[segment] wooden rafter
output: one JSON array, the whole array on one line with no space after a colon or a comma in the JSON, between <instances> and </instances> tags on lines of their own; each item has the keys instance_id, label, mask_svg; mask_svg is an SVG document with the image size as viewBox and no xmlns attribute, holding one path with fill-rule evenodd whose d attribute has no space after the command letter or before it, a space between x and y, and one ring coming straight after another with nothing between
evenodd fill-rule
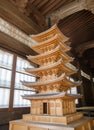
<instances>
[{"instance_id":1,"label":"wooden rafter","mask_svg":"<svg viewBox=\"0 0 94 130\"><path fill-rule=\"evenodd\" d=\"M36 8L38 4L41 3L41 0L35 0L33 3L33 4ZM31 1L32 1L33 0L31 0Z\"/></svg>"},{"instance_id":2,"label":"wooden rafter","mask_svg":"<svg viewBox=\"0 0 94 130\"><path fill-rule=\"evenodd\" d=\"M67 0L69 1L63 0L54 0L56 1L52 0L46 4L42 9L40 9L43 14L44 15L48 14L54 11L59 8L63 5L67 4L73 1L74 0Z\"/></svg>"},{"instance_id":3,"label":"wooden rafter","mask_svg":"<svg viewBox=\"0 0 94 130\"><path fill-rule=\"evenodd\" d=\"M49 0L45 0L41 2L36 6L39 8L40 8L46 4Z\"/></svg>"},{"instance_id":4,"label":"wooden rafter","mask_svg":"<svg viewBox=\"0 0 94 130\"><path fill-rule=\"evenodd\" d=\"M26 11L33 15L35 18L37 22L40 26L45 28L46 26L46 21L44 17L41 13L41 12L37 9L38 8L33 5L34 4L28 3L26 9Z\"/></svg>"},{"instance_id":5,"label":"wooden rafter","mask_svg":"<svg viewBox=\"0 0 94 130\"><path fill-rule=\"evenodd\" d=\"M59 1L60 2L62 1L61 0L55 1L57 2L53 1L53 3L47 8L43 11L43 15L44 14L51 10L54 6L58 5Z\"/></svg>"},{"instance_id":6,"label":"wooden rafter","mask_svg":"<svg viewBox=\"0 0 94 130\"><path fill-rule=\"evenodd\" d=\"M58 2L58 4L56 4L52 9L51 7L51 11L50 9L46 14L45 12L45 16L47 14L53 13L51 12L55 11L62 6L63 6L69 3L75 1L73 0L66 0L68 1L64 0L60 0L62 1Z\"/></svg>"},{"instance_id":7,"label":"wooden rafter","mask_svg":"<svg viewBox=\"0 0 94 130\"><path fill-rule=\"evenodd\" d=\"M12 3L7 0L0 0L0 17L4 18L4 19L20 28L20 29L29 34L33 34L32 33L34 34L42 31L42 28L37 25L33 20L27 17L18 10Z\"/></svg>"},{"instance_id":8,"label":"wooden rafter","mask_svg":"<svg viewBox=\"0 0 94 130\"><path fill-rule=\"evenodd\" d=\"M44 7L42 7L41 11L44 16L45 12L48 12L46 11L50 10L50 8L56 4L56 0L52 0L48 2L47 1L47 5L46 3Z\"/></svg>"}]
</instances>

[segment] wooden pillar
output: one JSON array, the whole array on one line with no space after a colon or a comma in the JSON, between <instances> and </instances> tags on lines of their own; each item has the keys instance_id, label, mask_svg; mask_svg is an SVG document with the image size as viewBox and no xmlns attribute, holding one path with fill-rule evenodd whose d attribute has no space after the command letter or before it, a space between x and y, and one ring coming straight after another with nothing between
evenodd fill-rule
<instances>
[{"instance_id":1,"label":"wooden pillar","mask_svg":"<svg viewBox=\"0 0 94 130\"><path fill-rule=\"evenodd\" d=\"M64 110L64 114L65 116L67 112L66 109L66 105L67 105L65 100L63 101L64 103L63 102Z\"/></svg>"},{"instance_id":2,"label":"wooden pillar","mask_svg":"<svg viewBox=\"0 0 94 130\"><path fill-rule=\"evenodd\" d=\"M73 104L73 100L71 98L70 103L70 114L73 113L74 109Z\"/></svg>"},{"instance_id":3,"label":"wooden pillar","mask_svg":"<svg viewBox=\"0 0 94 130\"><path fill-rule=\"evenodd\" d=\"M70 114L71 113L70 104L71 106L70 101L71 100L67 100L67 114Z\"/></svg>"},{"instance_id":4,"label":"wooden pillar","mask_svg":"<svg viewBox=\"0 0 94 130\"><path fill-rule=\"evenodd\" d=\"M63 101L63 115L67 114L66 113L66 103L64 99Z\"/></svg>"},{"instance_id":5,"label":"wooden pillar","mask_svg":"<svg viewBox=\"0 0 94 130\"><path fill-rule=\"evenodd\" d=\"M74 112L76 112L76 107L75 100L73 100Z\"/></svg>"},{"instance_id":6,"label":"wooden pillar","mask_svg":"<svg viewBox=\"0 0 94 130\"><path fill-rule=\"evenodd\" d=\"M15 81L15 77L16 75L15 74L16 70L16 66L17 56L18 55L14 54L13 59L12 72L11 81L11 85L10 96L9 109L10 110L14 109L13 108L13 104L14 96L14 91Z\"/></svg>"},{"instance_id":7,"label":"wooden pillar","mask_svg":"<svg viewBox=\"0 0 94 130\"><path fill-rule=\"evenodd\" d=\"M94 101L94 87L93 77L91 73L90 74L91 87L92 91L93 101ZM92 105L94 105L94 102L93 102L92 101Z\"/></svg>"},{"instance_id":8,"label":"wooden pillar","mask_svg":"<svg viewBox=\"0 0 94 130\"><path fill-rule=\"evenodd\" d=\"M82 83L79 87L79 88L76 89L80 92L80 94L84 95L83 96L82 99L79 101L81 101L80 104L81 106L85 106L86 104L85 99L85 95L83 86L83 82ZM78 73L79 80L81 80L82 81L81 71L80 67L81 68L79 61L77 59L77 63Z\"/></svg>"}]
</instances>

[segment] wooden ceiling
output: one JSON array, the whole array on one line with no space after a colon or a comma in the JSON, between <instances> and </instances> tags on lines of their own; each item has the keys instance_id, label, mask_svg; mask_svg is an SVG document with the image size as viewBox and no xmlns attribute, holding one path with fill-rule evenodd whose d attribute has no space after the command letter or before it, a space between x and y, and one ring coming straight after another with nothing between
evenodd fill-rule
<instances>
[{"instance_id":1,"label":"wooden ceiling","mask_svg":"<svg viewBox=\"0 0 94 130\"><path fill-rule=\"evenodd\" d=\"M20 11L30 18L34 20L33 21L37 23L40 27L42 27L46 28L47 26L46 20L45 17L49 14L55 11L60 8L60 7L68 4L76 0L10 0Z\"/></svg>"},{"instance_id":2,"label":"wooden ceiling","mask_svg":"<svg viewBox=\"0 0 94 130\"><path fill-rule=\"evenodd\" d=\"M43 15L45 16L46 15L53 12L54 11L60 8L60 7L70 3L71 2L76 0L30 0L30 3L38 9L42 14Z\"/></svg>"},{"instance_id":3,"label":"wooden ceiling","mask_svg":"<svg viewBox=\"0 0 94 130\"><path fill-rule=\"evenodd\" d=\"M80 11L75 13L65 18L60 20L58 24L58 26L64 34L70 38L71 45L74 47L76 47L80 44L82 44L89 41L94 40L94 13L93 15L90 11L86 10L82 10Z\"/></svg>"},{"instance_id":4,"label":"wooden ceiling","mask_svg":"<svg viewBox=\"0 0 94 130\"><path fill-rule=\"evenodd\" d=\"M50 13L51 13L56 10L60 8L60 7L70 3L76 0L11 0L20 10L24 12L29 12L27 13L32 14L32 9L30 9L30 5L32 8L32 6L36 8L36 10L37 10L44 16L45 16Z\"/></svg>"},{"instance_id":5,"label":"wooden ceiling","mask_svg":"<svg viewBox=\"0 0 94 130\"><path fill-rule=\"evenodd\" d=\"M94 13L93 15L90 11L86 10L82 10L80 11L75 13L65 18L60 20L58 24L58 26L65 35L70 38L69 41L69 43L71 43L73 55L74 53L76 57L84 59L82 60L82 64L87 65L87 67L92 71L90 72L94 72ZM91 44L93 45L90 45Z\"/></svg>"}]
</instances>

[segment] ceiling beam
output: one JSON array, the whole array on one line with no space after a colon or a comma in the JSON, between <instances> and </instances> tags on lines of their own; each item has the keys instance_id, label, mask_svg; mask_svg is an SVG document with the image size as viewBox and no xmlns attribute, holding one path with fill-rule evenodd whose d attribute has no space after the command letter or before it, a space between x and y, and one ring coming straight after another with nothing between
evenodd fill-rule
<instances>
[{"instance_id":1,"label":"ceiling beam","mask_svg":"<svg viewBox=\"0 0 94 130\"><path fill-rule=\"evenodd\" d=\"M30 0L30 3L32 3L36 0Z\"/></svg>"},{"instance_id":2,"label":"ceiling beam","mask_svg":"<svg viewBox=\"0 0 94 130\"><path fill-rule=\"evenodd\" d=\"M57 4L61 3L61 0L52 0L50 1L43 7L41 11L43 15L44 15L50 11L50 9L51 11L53 7L59 5Z\"/></svg>"},{"instance_id":3,"label":"ceiling beam","mask_svg":"<svg viewBox=\"0 0 94 130\"><path fill-rule=\"evenodd\" d=\"M49 14L53 12L54 14L54 11L58 10L58 7L60 10L60 8L65 6L66 5L67 5L72 2L74 1L72 0L66 0L68 1L64 0L60 0L62 1L58 1L58 3L54 6L53 7L50 11L49 9ZM45 14L47 14L46 12Z\"/></svg>"},{"instance_id":4,"label":"ceiling beam","mask_svg":"<svg viewBox=\"0 0 94 130\"><path fill-rule=\"evenodd\" d=\"M44 6L49 0L44 0L38 4L37 7L40 8Z\"/></svg>"},{"instance_id":5,"label":"ceiling beam","mask_svg":"<svg viewBox=\"0 0 94 130\"><path fill-rule=\"evenodd\" d=\"M42 14L37 8L38 7L36 7L32 4L29 2L28 1L26 8L26 10L30 15L31 13L36 20L40 27L44 28L45 30L47 26L46 21L46 20Z\"/></svg>"},{"instance_id":6,"label":"ceiling beam","mask_svg":"<svg viewBox=\"0 0 94 130\"><path fill-rule=\"evenodd\" d=\"M34 5L36 8L38 4L43 2L40 0L36 0L31 4ZM31 2L33 0L29 1Z\"/></svg>"},{"instance_id":7,"label":"ceiling beam","mask_svg":"<svg viewBox=\"0 0 94 130\"><path fill-rule=\"evenodd\" d=\"M7 0L0 0L0 17L1 17L7 21L13 24L28 34L35 34L40 32L44 30L36 24L33 20L27 17L19 11L16 7L17 6L15 6L10 2Z\"/></svg>"},{"instance_id":8,"label":"ceiling beam","mask_svg":"<svg viewBox=\"0 0 94 130\"><path fill-rule=\"evenodd\" d=\"M31 48L27 46L15 39L2 32L0 32L0 47L7 49L10 51L11 51L23 56L30 55L35 55L36 54Z\"/></svg>"}]
</instances>

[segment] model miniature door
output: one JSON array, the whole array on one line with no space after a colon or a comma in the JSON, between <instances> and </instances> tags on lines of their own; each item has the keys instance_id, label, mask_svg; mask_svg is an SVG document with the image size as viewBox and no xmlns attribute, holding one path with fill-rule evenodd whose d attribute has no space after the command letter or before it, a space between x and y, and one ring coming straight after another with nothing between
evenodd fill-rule
<instances>
[{"instance_id":1,"label":"model miniature door","mask_svg":"<svg viewBox=\"0 0 94 130\"><path fill-rule=\"evenodd\" d=\"M43 114L48 114L47 109L48 109L47 104L47 102L43 102Z\"/></svg>"}]
</instances>

